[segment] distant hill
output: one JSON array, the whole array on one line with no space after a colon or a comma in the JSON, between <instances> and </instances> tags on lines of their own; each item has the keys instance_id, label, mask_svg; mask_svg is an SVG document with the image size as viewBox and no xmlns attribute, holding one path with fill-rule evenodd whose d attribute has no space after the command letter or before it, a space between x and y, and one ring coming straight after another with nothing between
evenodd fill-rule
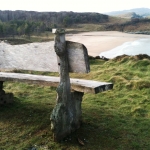
<instances>
[{"instance_id":1,"label":"distant hill","mask_svg":"<svg viewBox=\"0 0 150 150\"><path fill-rule=\"evenodd\" d=\"M141 16L142 17L146 17L150 16L150 9L148 8L137 8L135 9L126 10L120 11L116 11L105 13L106 14L112 16L124 15L130 13L136 13L136 14Z\"/></svg>"},{"instance_id":2,"label":"distant hill","mask_svg":"<svg viewBox=\"0 0 150 150\"><path fill-rule=\"evenodd\" d=\"M129 12L127 13L122 14L116 16L118 17L125 18L142 18L142 16L138 15L134 12Z\"/></svg>"}]
</instances>

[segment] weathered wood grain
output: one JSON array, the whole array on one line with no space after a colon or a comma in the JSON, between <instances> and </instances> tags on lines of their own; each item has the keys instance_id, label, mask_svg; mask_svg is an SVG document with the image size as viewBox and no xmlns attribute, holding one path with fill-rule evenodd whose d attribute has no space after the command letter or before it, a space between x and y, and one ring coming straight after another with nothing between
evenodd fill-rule
<instances>
[{"instance_id":1,"label":"weathered wood grain","mask_svg":"<svg viewBox=\"0 0 150 150\"><path fill-rule=\"evenodd\" d=\"M58 72L58 67L59 67L56 54L54 48L54 42L36 43L25 44L19 45L13 45L13 46L3 42L1 42L0 45L0 70L32 70L39 71L54 72ZM87 50L83 44L67 41L66 40L67 45L66 48L68 53L69 65L69 72L84 73L88 73L90 70L88 59L88 55Z\"/></svg>"},{"instance_id":2,"label":"weathered wood grain","mask_svg":"<svg viewBox=\"0 0 150 150\"><path fill-rule=\"evenodd\" d=\"M69 68L69 72L74 72L79 73L77 72L86 73L90 72L90 68L89 64L88 53L86 47L82 44L74 42L68 41L66 41L66 45L68 54Z\"/></svg>"},{"instance_id":3,"label":"weathered wood grain","mask_svg":"<svg viewBox=\"0 0 150 150\"><path fill-rule=\"evenodd\" d=\"M24 74L18 73L12 73L0 72L0 81L7 81L20 82L24 82L32 84L36 84L48 86L57 87L60 81L60 78L58 77L47 76L39 75ZM77 91L87 93L92 93L94 94L105 91L110 90L113 88L113 84L111 83L95 81L88 80L76 79L71 78L70 80L71 84L71 89Z\"/></svg>"}]
</instances>

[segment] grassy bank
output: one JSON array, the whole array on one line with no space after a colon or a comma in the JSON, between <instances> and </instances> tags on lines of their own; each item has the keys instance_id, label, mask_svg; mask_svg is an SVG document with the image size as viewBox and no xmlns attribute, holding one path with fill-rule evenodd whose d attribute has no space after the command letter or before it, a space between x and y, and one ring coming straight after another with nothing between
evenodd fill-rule
<instances>
[{"instance_id":1,"label":"grassy bank","mask_svg":"<svg viewBox=\"0 0 150 150\"><path fill-rule=\"evenodd\" d=\"M41 33L37 35L38 34L33 34L29 36L23 35L22 36L18 36L10 37L0 38L1 41L6 41L12 45L24 44L28 43L39 42L45 42L54 40L54 34L52 32L48 31Z\"/></svg>"},{"instance_id":2,"label":"grassy bank","mask_svg":"<svg viewBox=\"0 0 150 150\"><path fill-rule=\"evenodd\" d=\"M56 95L55 88L52 88L34 85L19 83L14 83L8 82L4 84L6 92L14 92L15 100L13 104L0 107L0 150L6 149L7 150L28 150L34 148L40 150L93 150L142 150L140 149L149 150L150 148L150 127L149 129L150 120L150 58L138 56L133 57L123 56L109 61L97 60L90 60L91 68L91 72L85 75L81 74L71 74L72 77L91 79L101 81L114 82L114 90L108 91L94 95L90 94L85 94L83 100L82 106L83 116L83 123L80 129L60 143L53 143L52 133L50 129L50 122L49 118L52 110L55 104ZM84 146L79 145L78 139L84 142Z\"/></svg>"}]
</instances>

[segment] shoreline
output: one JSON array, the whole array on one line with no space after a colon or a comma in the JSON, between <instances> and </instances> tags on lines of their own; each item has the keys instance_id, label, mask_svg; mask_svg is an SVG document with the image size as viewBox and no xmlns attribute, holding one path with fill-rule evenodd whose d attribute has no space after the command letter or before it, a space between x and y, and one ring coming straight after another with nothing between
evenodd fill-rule
<instances>
[{"instance_id":1,"label":"shoreline","mask_svg":"<svg viewBox=\"0 0 150 150\"><path fill-rule=\"evenodd\" d=\"M74 42L78 42L83 44L87 47L88 53L88 55L95 57L95 56L99 56L101 52L105 52L113 49L127 42L130 42L145 38L150 38L150 35L136 34L131 34L122 32L114 31L103 31L99 32L88 32L80 33L76 34L66 35L66 40L69 40Z\"/></svg>"}]
</instances>

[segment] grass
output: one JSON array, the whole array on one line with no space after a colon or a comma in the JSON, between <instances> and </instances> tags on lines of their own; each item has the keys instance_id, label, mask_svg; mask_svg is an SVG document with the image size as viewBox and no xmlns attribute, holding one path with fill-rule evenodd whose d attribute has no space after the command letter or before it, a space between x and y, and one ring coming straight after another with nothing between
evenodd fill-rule
<instances>
[{"instance_id":1,"label":"grass","mask_svg":"<svg viewBox=\"0 0 150 150\"><path fill-rule=\"evenodd\" d=\"M91 72L88 74L70 74L71 77L90 79L101 81L114 82L114 90L108 91L94 95L94 94L84 94L82 105L83 121L81 128L59 143L53 143L52 133L50 129L50 115L55 105L56 93L54 88L34 85L19 83L6 82L4 85L5 91L9 92L13 92L15 98L14 103L10 105L0 106L0 150L29 150L33 149L44 150L150 150L150 127L149 129L150 120L150 61L149 57L141 57L135 56L136 57L122 56L109 61L97 60L90 60ZM85 145L81 146L78 141L78 138L83 141Z\"/></svg>"}]
</instances>

